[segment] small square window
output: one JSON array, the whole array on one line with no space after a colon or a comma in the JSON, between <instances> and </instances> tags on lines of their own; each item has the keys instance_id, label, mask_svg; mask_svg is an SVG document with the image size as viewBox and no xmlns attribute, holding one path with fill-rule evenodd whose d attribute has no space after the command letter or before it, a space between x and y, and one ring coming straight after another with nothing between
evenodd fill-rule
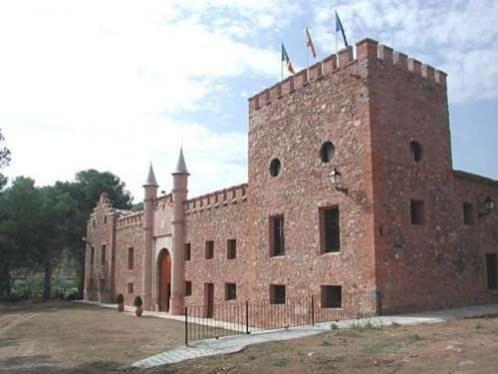
<instances>
[{"instance_id":1,"label":"small square window","mask_svg":"<svg viewBox=\"0 0 498 374\"><path fill-rule=\"evenodd\" d=\"M134 266L134 249L135 248L132 247L128 248L128 268L129 270L133 270Z\"/></svg>"},{"instance_id":2,"label":"small square window","mask_svg":"<svg viewBox=\"0 0 498 374\"><path fill-rule=\"evenodd\" d=\"M285 254L284 237L284 219L283 215L276 216L270 217L270 257L277 256L282 256Z\"/></svg>"},{"instance_id":3,"label":"small square window","mask_svg":"<svg viewBox=\"0 0 498 374\"><path fill-rule=\"evenodd\" d=\"M236 257L236 240L234 239L229 239L227 242L227 259L235 259Z\"/></svg>"},{"instance_id":4,"label":"small square window","mask_svg":"<svg viewBox=\"0 0 498 374\"><path fill-rule=\"evenodd\" d=\"M190 261L191 259L191 245L190 243L186 243L184 249L185 250L184 255L185 257L185 261Z\"/></svg>"},{"instance_id":5,"label":"small square window","mask_svg":"<svg viewBox=\"0 0 498 374\"><path fill-rule=\"evenodd\" d=\"M133 293L133 283L128 283L128 293L131 293L129 294Z\"/></svg>"},{"instance_id":6,"label":"small square window","mask_svg":"<svg viewBox=\"0 0 498 374\"><path fill-rule=\"evenodd\" d=\"M285 285L270 285L270 303L273 304L285 304L286 300L286 292Z\"/></svg>"},{"instance_id":7,"label":"small square window","mask_svg":"<svg viewBox=\"0 0 498 374\"><path fill-rule=\"evenodd\" d=\"M424 225L425 223L425 205L423 201L411 200L411 223L414 225Z\"/></svg>"},{"instance_id":8,"label":"small square window","mask_svg":"<svg viewBox=\"0 0 498 374\"><path fill-rule=\"evenodd\" d=\"M192 294L192 282L190 281L186 281L185 288L185 296L191 296Z\"/></svg>"},{"instance_id":9,"label":"small square window","mask_svg":"<svg viewBox=\"0 0 498 374\"><path fill-rule=\"evenodd\" d=\"M206 241L205 250L205 258L208 259L213 259L214 255L214 241Z\"/></svg>"},{"instance_id":10,"label":"small square window","mask_svg":"<svg viewBox=\"0 0 498 374\"><path fill-rule=\"evenodd\" d=\"M236 300L236 284L234 283L225 283L225 300Z\"/></svg>"},{"instance_id":11,"label":"small square window","mask_svg":"<svg viewBox=\"0 0 498 374\"><path fill-rule=\"evenodd\" d=\"M474 223L474 216L475 218L474 212L474 208L473 204L469 203L465 203L463 204L464 224L467 225L473 225Z\"/></svg>"},{"instance_id":12,"label":"small square window","mask_svg":"<svg viewBox=\"0 0 498 374\"><path fill-rule=\"evenodd\" d=\"M321 308L341 308L342 304L342 286L330 286L321 286Z\"/></svg>"}]
</instances>

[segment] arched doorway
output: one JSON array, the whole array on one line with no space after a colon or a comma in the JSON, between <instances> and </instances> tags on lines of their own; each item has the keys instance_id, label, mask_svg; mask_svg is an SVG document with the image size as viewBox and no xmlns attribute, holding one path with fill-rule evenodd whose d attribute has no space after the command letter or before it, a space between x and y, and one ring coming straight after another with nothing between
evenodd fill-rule
<instances>
[{"instance_id":1,"label":"arched doorway","mask_svg":"<svg viewBox=\"0 0 498 374\"><path fill-rule=\"evenodd\" d=\"M159 310L162 311L169 312L170 303L171 287L171 256L167 249L163 249L160 254L158 263L159 273Z\"/></svg>"}]
</instances>

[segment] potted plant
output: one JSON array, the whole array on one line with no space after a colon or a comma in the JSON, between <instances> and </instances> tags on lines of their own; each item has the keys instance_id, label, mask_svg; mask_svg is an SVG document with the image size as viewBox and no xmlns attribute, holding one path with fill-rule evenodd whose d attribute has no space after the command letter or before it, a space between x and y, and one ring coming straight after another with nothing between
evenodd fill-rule
<instances>
[{"instance_id":1,"label":"potted plant","mask_svg":"<svg viewBox=\"0 0 498 374\"><path fill-rule=\"evenodd\" d=\"M124 310L124 298L122 294L119 294L116 299L116 301L118 305L118 310L119 312L123 312Z\"/></svg>"},{"instance_id":2,"label":"potted plant","mask_svg":"<svg viewBox=\"0 0 498 374\"><path fill-rule=\"evenodd\" d=\"M143 303L142 299L140 296L136 296L134 300L134 305L136 308L136 315L137 317L141 317L143 312L143 306L142 308Z\"/></svg>"}]
</instances>

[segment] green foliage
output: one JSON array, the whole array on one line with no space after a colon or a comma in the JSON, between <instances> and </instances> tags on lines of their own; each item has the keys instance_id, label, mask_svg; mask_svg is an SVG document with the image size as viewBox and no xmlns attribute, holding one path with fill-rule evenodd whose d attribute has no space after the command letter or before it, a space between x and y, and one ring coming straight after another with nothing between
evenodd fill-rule
<instances>
[{"instance_id":1,"label":"green foliage","mask_svg":"<svg viewBox=\"0 0 498 374\"><path fill-rule=\"evenodd\" d=\"M136 296L133 303L135 307L141 307L143 304L142 298L140 296Z\"/></svg>"},{"instance_id":2,"label":"green foliage","mask_svg":"<svg viewBox=\"0 0 498 374\"><path fill-rule=\"evenodd\" d=\"M11 155L9 149L4 145L5 140L2 133L1 128L0 130L0 170L8 165L11 159ZM7 181L7 179L0 171L0 190L4 187Z\"/></svg>"}]
</instances>

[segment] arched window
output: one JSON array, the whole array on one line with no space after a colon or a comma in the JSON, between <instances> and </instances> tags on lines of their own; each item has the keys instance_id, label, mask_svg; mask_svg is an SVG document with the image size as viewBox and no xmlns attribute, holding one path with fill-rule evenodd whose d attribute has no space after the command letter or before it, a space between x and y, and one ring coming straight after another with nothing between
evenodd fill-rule
<instances>
[{"instance_id":1,"label":"arched window","mask_svg":"<svg viewBox=\"0 0 498 374\"><path fill-rule=\"evenodd\" d=\"M278 158L274 158L270 163L269 171L271 176L274 177L278 176L280 174L281 168L281 163L279 159Z\"/></svg>"},{"instance_id":2,"label":"arched window","mask_svg":"<svg viewBox=\"0 0 498 374\"><path fill-rule=\"evenodd\" d=\"M335 148L332 142L328 141L327 141L322 144L320 151L320 156L321 160L323 163L327 163L331 161L334 158L335 154Z\"/></svg>"},{"instance_id":3,"label":"arched window","mask_svg":"<svg viewBox=\"0 0 498 374\"><path fill-rule=\"evenodd\" d=\"M416 141L411 141L410 144L410 150L412 158L415 162L419 162L422 160L423 156L423 150L421 144Z\"/></svg>"}]
</instances>

